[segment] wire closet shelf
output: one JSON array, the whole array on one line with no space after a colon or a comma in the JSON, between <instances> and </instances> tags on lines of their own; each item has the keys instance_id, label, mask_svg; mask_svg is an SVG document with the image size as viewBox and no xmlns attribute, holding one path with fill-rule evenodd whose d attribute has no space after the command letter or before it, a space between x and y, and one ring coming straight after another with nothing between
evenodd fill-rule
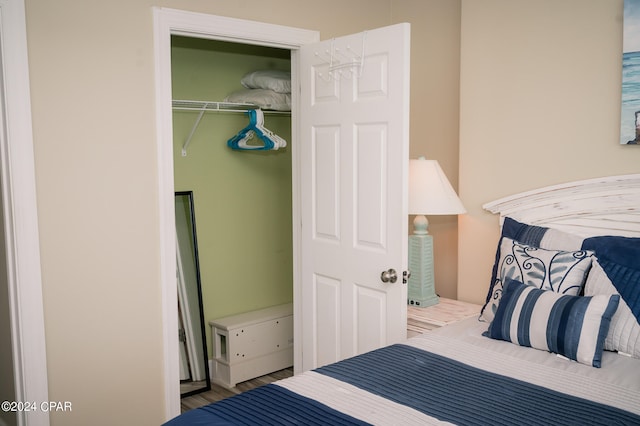
<instances>
[{"instance_id":1,"label":"wire closet shelf","mask_svg":"<svg viewBox=\"0 0 640 426\"><path fill-rule=\"evenodd\" d=\"M175 111L187 111L200 112L190 132L183 145L182 152L182 156L187 156L187 148L190 143L201 120L205 112L218 112L241 113L245 113L250 110L260 109L258 105L251 104L233 103L229 102L209 101L187 100L172 100L172 109ZM263 114L276 115L290 115L290 111L277 111L263 110Z\"/></svg>"}]
</instances>

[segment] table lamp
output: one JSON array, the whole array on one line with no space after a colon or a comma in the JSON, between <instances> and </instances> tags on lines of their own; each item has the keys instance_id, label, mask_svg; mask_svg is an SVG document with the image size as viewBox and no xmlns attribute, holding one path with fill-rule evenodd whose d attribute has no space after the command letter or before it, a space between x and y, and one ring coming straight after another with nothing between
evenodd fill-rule
<instances>
[{"instance_id":1,"label":"table lamp","mask_svg":"<svg viewBox=\"0 0 640 426\"><path fill-rule=\"evenodd\" d=\"M409 213L416 216L413 222L414 228L413 235L409 235L408 262L410 273L408 284L408 304L413 306L422 307L430 306L438 303L439 299L435 292L433 250L433 238L428 232L428 221L425 215L442 215L461 214L466 212L465 208L436 160L426 160L423 156L416 160L410 160L409 171Z\"/></svg>"}]
</instances>

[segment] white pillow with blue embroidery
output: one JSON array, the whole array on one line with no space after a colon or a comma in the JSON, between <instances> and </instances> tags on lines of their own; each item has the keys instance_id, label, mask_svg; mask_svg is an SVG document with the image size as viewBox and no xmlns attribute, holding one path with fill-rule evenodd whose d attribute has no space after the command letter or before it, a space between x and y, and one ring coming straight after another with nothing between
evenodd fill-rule
<instances>
[{"instance_id":1,"label":"white pillow with blue embroidery","mask_svg":"<svg viewBox=\"0 0 640 426\"><path fill-rule=\"evenodd\" d=\"M530 347L555 353L584 364L599 368L601 364L605 338L609 329L611 319L617 309L620 295L598 295L589 297L569 296L546 290L541 290L514 280L507 279L500 304L485 336L495 339L508 341L521 346Z\"/></svg>"},{"instance_id":2,"label":"white pillow with blue embroidery","mask_svg":"<svg viewBox=\"0 0 640 426\"><path fill-rule=\"evenodd\" d=\"M541 290L547 290L566 295L577 295L581 292L592 263L592 252L581 250L574 251L560 250L550 250L519 242L503 235L500 242L493 282L485 305L481 314L481 319L491 323L500 303L504 284L507 279L512 279Z\"/></svg>"}]
</instances>

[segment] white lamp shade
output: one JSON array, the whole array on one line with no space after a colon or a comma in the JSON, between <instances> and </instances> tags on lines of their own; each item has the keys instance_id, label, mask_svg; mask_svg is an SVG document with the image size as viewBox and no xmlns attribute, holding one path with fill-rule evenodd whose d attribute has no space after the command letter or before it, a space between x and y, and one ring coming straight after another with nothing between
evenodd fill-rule
<instances>
[{"instance_id":1,"label":"white lamp shade","mask_svg":"<svg viewBox=\"0 0 640 426\"><path fill-rule=\"evenodd\" d=\"M436 160L427 160L422 157L416 160L410 160L409 177L409 214L416 215L449 215L466 213L464 206Z\"/></svg>"}]
</instances>

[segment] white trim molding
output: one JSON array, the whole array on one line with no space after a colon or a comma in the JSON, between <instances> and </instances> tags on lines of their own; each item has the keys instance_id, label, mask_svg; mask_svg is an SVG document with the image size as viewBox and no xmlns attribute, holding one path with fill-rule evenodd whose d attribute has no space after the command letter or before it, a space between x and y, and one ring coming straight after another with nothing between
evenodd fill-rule
<instances>
[{"instance_id":1,"label":"white trim molding","mask_svg":"<svg viewBox=\"0 0 640 426\"><path fill-rule=\"evenodd\" d=\"M485 204L483 208L493 213L499 213L501 222L507 216L519 221L534 225L542 225L562 230L585 237L600 235L605 231L612 235L640 236L640 174L630 174L589 179L546 187L510 196Z\"/></svg>"},{"instance_id":2,"label":"white trim molding","mask_svg":"<svg viewBox=\"0 0 640 426\"><path fill-rule=\"evenodd\" d=\"M3 108L1 145L2 197L6 245L15 389L17 401L48 402L48 387L39 239L32 129L24 0L12 0L0 2L1 35L2 95ZM42 410L18 412L18 425L49 425L49 413Z\"/></svg>"}]
</instances>

